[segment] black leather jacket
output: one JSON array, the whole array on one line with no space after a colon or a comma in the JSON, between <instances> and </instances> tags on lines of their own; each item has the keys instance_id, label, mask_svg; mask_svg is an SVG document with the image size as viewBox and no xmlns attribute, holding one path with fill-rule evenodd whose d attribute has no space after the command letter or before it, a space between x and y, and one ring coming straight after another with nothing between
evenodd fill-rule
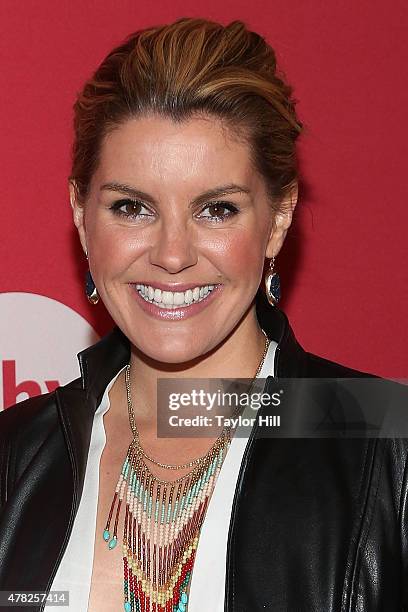
<instances>
[{"instance_id":1,"label":"black leather jacket","mask_svg":"<svg viewBox=\"0 0 408 612\"><path fill-rule=\"evenodd\" d=\"M407 439L343 438L304 439L286 438L269 439L258 437L256 425L246 446L235 493L228 537L225 606L226 612L255 612L265 610L277 612L389 612L408 610L408 568ZM51 393L27 400L0 413L0 590L49 590L69 539L82 492L93 417L107 384L129 359L129 344L119 330L115 330L97 344L79 354L81 377ZM284 313L268 304L262 292L257 293L257 315L261 326L277 343L275 369L277 378L306 377L363 377L367 375L306 352L297 341ZM29 609L43 610L43 605L38 604ZM266 390L274 379L268 376Z\"/></svg>"}]
</instances>

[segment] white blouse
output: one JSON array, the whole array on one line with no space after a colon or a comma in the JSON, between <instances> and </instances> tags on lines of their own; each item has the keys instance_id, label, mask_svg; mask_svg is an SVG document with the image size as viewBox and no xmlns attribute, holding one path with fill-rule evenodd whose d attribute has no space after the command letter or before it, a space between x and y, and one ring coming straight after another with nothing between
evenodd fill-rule
<instances>
[{"instance_id":1,"label":"white blouse","mask_svg":"<svg viewBox=\"0 0 408 612\"><path fill-rule=\"evenodd\" d=\"M224 612L224 598L226 571L226 553L231 510L239 472L248 437L243 437L244 427L238 427L222 466L206 512L200 535L193 568L188 605L188 612L202 612L202 603L206 601L206 609L216 612ZM95 413L87 462L83 492L69 541L51 587L51 591L69 591L69 606L64 606L64 610L71 612L88 612L88 605L92 575L99 482L99 469L101 456L106 443L106 437L103 417L110 407L109 392L121 370L108 383L101 401ZM257 378L274 377L274 360L277 343L271 340L265 360ZM243 413L243 418L254 416L254 409L248 406ZM46 604L45 609L56 609L56 605ZM244 432L248 434L248 427Z\"/></svg>"}]
</instances>

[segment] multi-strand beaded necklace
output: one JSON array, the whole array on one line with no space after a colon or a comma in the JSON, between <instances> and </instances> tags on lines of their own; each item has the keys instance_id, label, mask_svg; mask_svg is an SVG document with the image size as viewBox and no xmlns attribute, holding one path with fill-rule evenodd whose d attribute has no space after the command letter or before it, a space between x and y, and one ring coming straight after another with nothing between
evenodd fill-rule
<instances>
[{"instance_id":1,"label":"multi-strand beaded necklace","mask_svg":"<svg viewBox=\"0 0 408 612\"><path fill-rule=\"evenodd\" d=\"M126 503L123 540L124 590L124 612L187 612L188 589L200 533L206 511L222 465L232 439L231 428L225 426L218 438L205 455L185 464L177 465L163 464L149 457L141 447L132 404L130 381L130 364L125 369L126 393L130 426L133 434L115 491L108 518L102 537L108 544L109 549L115 548L118 538L117 532L121 506L124 499ZM151 473L146 460L164 468L176 470L194 467L189 473L173 481L161 480ZM254 379L258 376L265 359L270 342L264 331L266 339L264 351ZM117 503L113 535L110 531L111 520Z\"/></svg>"}]
</instances>

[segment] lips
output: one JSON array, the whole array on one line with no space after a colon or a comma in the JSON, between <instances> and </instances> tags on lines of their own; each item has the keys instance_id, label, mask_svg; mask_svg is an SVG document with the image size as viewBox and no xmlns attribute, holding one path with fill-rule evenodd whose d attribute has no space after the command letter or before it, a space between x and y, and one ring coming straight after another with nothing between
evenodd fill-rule
<instances>
[{"instance_id":1,"label":"lips","mask_svg":"<svg viewBox=\"0 0 408 612\"><path fill-rule=\"evenodd\" d=\"M152 303L161 308L167 308L172 309L178 307L185 307L190 305L190 304L202 301L215 287L215 285L207 285L201 286L197 285L184 291L176 291L162 290L152 285L136 284L135 288L144 300Z\"/></svg>"},{"instance_id":2,"label":"lips","mask_svg":"<svg viewBox=\"0 0 408 612\"><path fill-rule=\"evenodd\" d=\"M171 292L160 290L155 283L155 287L153 297L149 297L149 287L154 288L150 285L142 285L138 283L129 285L138 303L146 313L158 319L175 320L181 320L197 314L209 306L223 290L223 284L201 286L195 285L193 289L188 288L184 293L180 291ZM199 287L198 297L193 295L193 291ZM162 299L164 295L164 302L155 301L156 297ZM179 296L183 296L183 303L177 303L182 298ZM176 295L176 303L173 301ZM187 286L192 288L192 285ZM207 291L204 290L207 286ZM152 295L150 290L150 296Z\"/></svg>"},{"instance_id":3,"label":"lips","mask_svg":"<svg viewBox=\"0 0 408 612\"><path fill-rule=\"evenodd\" d=\"M194 283L163 283L155 281L154 282L146 280L141 280L130 284L137 286L143 285L148 286L150 285L154 289L159 289L163 291L178 292L184 292L188 290L192 290L196 287L213 286L220 283L210 283L212 282L204 283L200 282Z\"/></svg>"}]
</instances>

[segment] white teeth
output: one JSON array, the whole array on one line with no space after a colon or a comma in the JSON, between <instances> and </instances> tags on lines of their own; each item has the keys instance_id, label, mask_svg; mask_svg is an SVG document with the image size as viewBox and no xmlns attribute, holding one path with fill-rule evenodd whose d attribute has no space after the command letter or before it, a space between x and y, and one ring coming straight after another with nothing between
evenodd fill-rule
<instances>
[{"instance_id":1,"label":"white teeth","mask_svg":"<svg viewBox=\"0 0 408 612\"><path fill-rule=\"evenodd\" d=\"M197 286L193 289L189 289L184 292L178 292L164 291L149 285L136 284L136 288L138 292L146 301L153 302L155 305L163 308L172 309L179 307L185 307L194 302L197 302L202 300L213 290L216 285Z\"/></svg>"},{"instance_id":2,"label":"white teeth","mask_svg":"<svg viewBox=\"0 0 408 612\"><path fill-rule=\"evenodd\" d=\"M173 298L174 294L172 292L166 291L162 291L162 303L166 305L173 305Z\"/></svg>"},{"instance_id":3,"label":"white teeth","mask_svg":"<svg viewBox=\"0 0 408 612\"><path fill-rule=\"evenodd\" d=\"M173 303L175 305L182 305L184 302L184 293L180 292L176 292L175 294L174 292Z\"/></svg>"}]
</instances>

